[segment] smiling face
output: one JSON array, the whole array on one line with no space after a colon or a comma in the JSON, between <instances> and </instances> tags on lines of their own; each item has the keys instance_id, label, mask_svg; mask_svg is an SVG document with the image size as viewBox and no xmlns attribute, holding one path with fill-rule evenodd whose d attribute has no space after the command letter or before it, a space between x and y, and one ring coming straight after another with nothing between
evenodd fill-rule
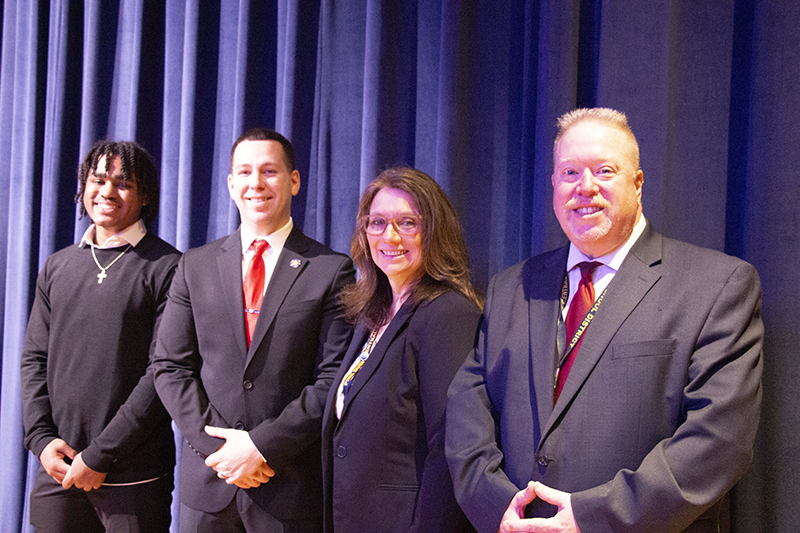
<instances>
[{"instance_id":1,"label":"smiling face","mask_svg":"<svg viewBox=\"0 0 800 533\"><path fill-rule=\"evenodd\" d=\"M633 139L620 129L602 122L591 120L585 120L573 125L562 137L554 150L554 172L552 176L554 211L562 229L574 245L582 252L592 258L603 256L619 248L630 236L641 215L641 189L643 181L643 172L635 166L635 147Z\"/></svg>"},{"instance_id":2,"label":"smiling face","mask_svg":"<svg viewBox=\"0 0 800 533\"><path fill-rule=\"evenodd\" d=\"M367 235L372 259L378 268L387 276L395 296L399 296L412 283L421 277L424 273L422 256L422 235L419 231L412 235L400 235L392 223L388 223L381 236ZM380 215L387 220L398 219L405 215L419 215L413 197L407 192L391 188L383 188L374 197L369 211L369 215Z\"/></svg>"},{"instance_id":3,"label":"smiling face","mask_svg":"<svg viewBox=\"0 0 800 533\"><path fill-rule=\"evenodd\" d=\"M237 206L243 226L256 235L266 236L283 227L289 220L291 209L291 197L298 194L300 185L300 178L297 170L289 171L286 165L282 146L279 142L270 140L245 140L236 147L233 157L232 172L228 177L229 194Z\"/></svg>"},{"instance_id":4,"label":"smiling face","mask_svg":"<svg viewBox=\"0 0 800 533\"><path fill-rule=\"evenodd\" d=\"M96 244L102 244L110 237L117 234L136 222L140 218L142 207L147 203L139 193L135 178L126 180L121 172L121 164L119 156L113 156L109 163L105 155L98 160L95 170L88 174L85 187L83 199L85 210L95 225L96 233Z\"/></svg>"}]
</instances>

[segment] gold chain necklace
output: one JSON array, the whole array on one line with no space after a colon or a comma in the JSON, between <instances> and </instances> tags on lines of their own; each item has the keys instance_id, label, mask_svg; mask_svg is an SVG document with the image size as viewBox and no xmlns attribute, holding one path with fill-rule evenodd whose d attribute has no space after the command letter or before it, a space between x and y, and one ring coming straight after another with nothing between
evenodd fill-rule
<instances>
[{"instance_id":1,"label":"gold chain necklace","mask_svg":"<svg viewBox=\"0 0 800 533\"><path fill-rule=\"evenodd\" d=\"M105 267L101 266L96 256L95 251L95 247L90 244L92 254L94 261L98 267L101 271L97 276L98 280L98 284L102 284L103 280L107 277L106 271L124 255L133 245L130 244L114 259Z\"/></svg>"}]
</instances>

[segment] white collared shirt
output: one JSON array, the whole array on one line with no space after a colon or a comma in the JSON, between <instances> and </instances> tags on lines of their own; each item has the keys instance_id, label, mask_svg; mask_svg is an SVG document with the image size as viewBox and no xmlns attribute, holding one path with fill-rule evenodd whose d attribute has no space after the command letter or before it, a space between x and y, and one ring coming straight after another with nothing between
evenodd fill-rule
<instances>
[{"instance_id":1,"label":"white collared shirt","mask_svg":"<svg viewBox=\"0 0 800 533\"><path fill-rule=\"evenodd\" d=\"M103 243L95 244L96 232L96 228L94 224L90 225L85 232L79 244L81 248L90 245L98 249L115 248L127 245L136 246L147 233L147 229L142 219L139 220L122 231L110 237Z\"/></svg>"},{"instance_id":2,"label":"white collared shirt","mask_svg":"<svg viewBox=\"0 0 800 533\"><path fill-rule=\"evenodd\" d=\"M562 313L564 319L566 320L568 309L580 283L581 273L578 264L582 262L592 261L602 263L595 271L593 275L593 283L595 291L595 300L601 295L613 278L633 245L642 234L646 226L646 217L641 216L629 237L623 245L613 252L597 258L590 258L581 252L575 245L571 243L567 263L567 267L569 282L569 296Z\"/></svg>"},{"instance_id":3,"label":"white collared shirt","mask_svg":"<svg viewBox=\"0 0 800 533\"><path fill-rule=\"evenodd\" d=\"M255 249L253 245L253 241L259 239L264 239L270 244L263 256L265 268L265 279L264 288L265 292L275 268L277 264L278 258L293 227L293 219L290 217L289 221L281 228L269 235L265 236L257 235L249 231L243 226L241 226L242 254L242 279L244 279L249 264L254 254Z\"/></svg>"}]
</instances>

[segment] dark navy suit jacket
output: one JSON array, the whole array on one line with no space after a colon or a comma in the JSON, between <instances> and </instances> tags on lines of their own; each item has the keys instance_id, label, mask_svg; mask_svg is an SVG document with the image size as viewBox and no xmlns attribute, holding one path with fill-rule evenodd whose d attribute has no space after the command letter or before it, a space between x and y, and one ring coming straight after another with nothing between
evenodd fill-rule
<instances>
[{"instance_id":1,"label":"dark navy suit jacket","mask_svg":"<svg viewBox=\"0 0 800 533\"><path fill-rule=\"evenodd\" d=\"M444 453L444 427L447 389L454 374L474 345L480 310L461 294L449 292L419 306L405 305L398 311L355 378L345 399L341 420L336 417L335 403L338 386L370 334L363 325L357 328L351 345L329 392L323 425L323 459L326 531L356 532L379 531L383 533L415 531L425 532L472 531L456 502Z\"/></svg>"},{"instance_id":2,"label":"dark navy suit jacket","mask_svg":"<svg viewBox=\"0 0 800 533\"><path fill-rule=\"evenodd\" d=\"M268 483L247 490L252 499L279 520L310 520L321 516L321 487L319 447L322 414L327 392L352 335L352 328L342 319L339 298L341 287L354 281L354 269L350 259L305 236L295 227L289 236L268 285L250 348L246 345L241 265L242 250L239 232L185 253L178 266L164 313L153 364L157 391L184 438L180 474L180 498L188 507L207 512L218 512L230 503L238 489L217 478L215 472L204 463L206 457L217 450L225 441L206 435L204 425L244 429L276 474Z\"/></svg>"}]
</instances>

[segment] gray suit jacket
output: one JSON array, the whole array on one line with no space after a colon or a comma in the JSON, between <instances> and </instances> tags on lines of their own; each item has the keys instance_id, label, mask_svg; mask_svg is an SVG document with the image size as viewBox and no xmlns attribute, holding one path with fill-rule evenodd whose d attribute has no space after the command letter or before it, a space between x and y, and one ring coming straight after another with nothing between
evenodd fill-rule
<instances>
[{"instance_id":1,"label":"gray suit jacket","mask_svg":"<svg viewBox=\"0 0 800 533\"><path fill-rule=\"evenodd\" d=\"M446 451L459 503L478 530L495 532L512 496L531 479L572 494L573 512L581 531L681 531L722 498L749 467L760 408L763 333L760 282L752 266L738 259L660 236L648 225L618 270L590 327L556 406L552 406L558 315L568 247L536 256L499 274L491 281L477 348L457 374L449 390ZM552 516L556 508L536 499L527 509L528 516Z\"/></svg>"},{"instance_id":2,"label":"gray suit jacket","mask_svg":"<svg viewBox=\"0 0 800 533\"><path fill-rule=\"evenodd\" d=\"M241 266L242 249L239 231L202 247L187 251L178 265L163 318L153 363L156 389L185 439L181 456L180 499L191 508L207 512L220 511L232 500L238 488L219 479L203 461L225 442L204 433L205 425L247 430L254 444L277 474L267 483L248 491L250 497L280 521L321 519L321 494L320 443L321 421L327 393L353 331L340 314L339 292L344 285L355 281L352 260L305 236L295 226L287 240L266 291L250 348L246 344Z\"/></svg>"}]
</instances>

